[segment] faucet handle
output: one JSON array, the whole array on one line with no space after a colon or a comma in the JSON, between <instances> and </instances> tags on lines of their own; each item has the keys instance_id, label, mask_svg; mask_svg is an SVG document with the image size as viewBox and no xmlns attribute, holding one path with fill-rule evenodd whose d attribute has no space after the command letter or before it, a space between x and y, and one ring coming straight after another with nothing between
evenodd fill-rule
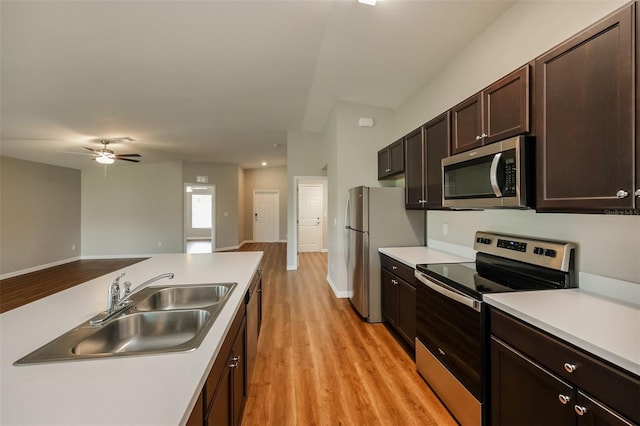
<instances>
[{"instance_id":1,"label":"faucet handle","mask_svg":"<svg viewBox=\"0 0 640 426\"><path fill-rule=\"evenodd\" d=\"M112 284L113 285L119 285L119 282L120 280L125 274L123 271L119 276L115 278Z\"/></svg>"},{"instance_id":2,"label":"faucet handle","mask_svg":"<svg viewBox=\"0 0 640 426\"><path fill-rule=\"evenodd\" d=\"M126 280L123 284L124 290L124 294L122 298L123 299L125 299L131 292L131 282L127 281Z\"/></svg>"}]
</instances>

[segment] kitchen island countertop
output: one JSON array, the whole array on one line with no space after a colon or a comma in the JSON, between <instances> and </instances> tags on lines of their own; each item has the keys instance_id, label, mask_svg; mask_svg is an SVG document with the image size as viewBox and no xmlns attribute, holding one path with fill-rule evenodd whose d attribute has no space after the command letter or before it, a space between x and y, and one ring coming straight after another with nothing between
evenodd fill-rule
<instances>
[{"instance_id":1,"label":"kitchen island countertop","mask_svg":"<svg viewBox=\"0 0 640 426\"><path fill-rule=\"evenodd\" d=\"M580 289L565 289L491 294L485 295L484 300L491 305L530 324L635 374L640 376L640 307L611 299Z\"/></svg>"},{"instance_id":2,"label":"kitchen island countertop","mask_svg":"<svg viewBox=\"0 0 640 426\"><path fill-rule=\"evenodd\" d=\"M379 252L388 256L414 269L415 269L417 264L449 263L472 262L473 260L462 257L424 246L419 246L417 247L401 247L379 248Z\"/></svg>"},{"instance_id":3,"label":"kitchen island countertop","mask_svg":"<svg viewBox=\"0 0 640 426\"><path fill-rule=\"evenodd\" d=\"M144 261L12 310L0 315L0 424L13 425L31 424L100 425L173 425L186 423L233 319L241 305L250 282L262 259L262 252L241 252L239 253L187 254L161 254ZM162 273L174 272L174 280L161 280L150 286L180 285L228 282L238 283L199 348L188 352L14 366L13 362L106 309L107 289L119 272L126 272L125 279L132 282L133 286Z\"/></svg>"}]
</instances>

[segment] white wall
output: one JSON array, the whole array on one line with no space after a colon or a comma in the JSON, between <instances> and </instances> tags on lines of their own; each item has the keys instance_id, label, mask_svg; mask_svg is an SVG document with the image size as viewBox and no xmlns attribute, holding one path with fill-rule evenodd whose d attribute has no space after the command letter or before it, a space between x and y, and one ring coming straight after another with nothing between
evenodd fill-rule
<instances>
[{"instance_id":1,"label":"white wall","mask_svg":"<svg viewBox=\"0 0 640 426\"><path fill-rule=\"evenodd\" d=\"M165 163L107 166L107 176L102 166L82 170L81 204L82 208L82 255L90 257L97 256L140 255L159 253L183 253L183 228L182 167L180 162L165 162Z\"/></svg>"},{"instance_id":2,"label":"white wall","mask_svg":"<svg viewBox=\"0 0 640 426\"><path fill-rule=\"evenodd\" d=\"M344 212L348 189L355 186L363 185L375 187L380 187L377 177L377 151L390 143L394 126L395 112L390 109L342 101L337 103L325 133L328 150L329 200L329 235L328 278L336 294L344 294L347 290L347 283L344 242ZM358 120L362 117L373 117L376 125L371 128L358 127Z\"/></svg>"},{"instance_id":3,"label":"white wall","mask_svg":"<svg viewBox=\"0 0 640 426\"><path fill-rule=\"evenodd\" d=\"M0 275L7 274L79 257L81 252L81 216L80 171L71 169L5 157L0 158Z\"/></svg>"},{"instance_id":4,"label":"white wall","mask_svg":"<svg viewBox=\"0 0 640 426\"><path fill-rule=\"evenodd\" d=\"M523 1L517 3L502 16L398 110L394 137L400 136L437 115L566 39L619 7L620 2L610 1L578 2L541 2ZM428 213L428 238L471 247L475 230L487 230L534 236L562 239L579 243L578 264L581 271L640 283L640 216L617 216L562 214L539 214L529 211L452 212L432 211ZM444 223L448 224L449 234L444 236L442 229Z\"/></svg>"},{"instance_id":5,"label":"white wall","mask_svg":"<svg viewBox=\"0 0 640 426\"><path fill-rule=\"evenodd\" d=\"M295 185L294 178L297 176L325 176L327 162L326 145L322 135L316 133L312 133L299 131L289 131L287 135L287 189L290 195L295 191ZM288 197L287 204L287 269L297 269L297 242L294 238L296 225L296 217L294 205L294 197Z\"/></svg>"}]
</instances>

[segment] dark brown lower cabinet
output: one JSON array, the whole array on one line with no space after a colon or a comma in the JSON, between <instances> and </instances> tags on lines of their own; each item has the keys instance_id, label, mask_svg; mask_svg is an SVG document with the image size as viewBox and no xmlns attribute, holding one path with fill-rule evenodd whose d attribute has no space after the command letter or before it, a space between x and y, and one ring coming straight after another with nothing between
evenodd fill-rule
<instances>
[{"instance_id":1,"label":"dark brown lower cabinet","mask_svg":"<svg viewBox=\"0 0 640 426\"><path fill-rule=\"evenodd\" d=\"M208 399L210 390L211 389L212 396L209 405L209 409L205 418L205 426L218 426L239 425L241 421L242 412L246 398L246 389L245 385L246 365L245 361L246 345L246 320L243 321L233 343L232 350L226 358L226 368L224 368L215 386L207 383L206 392ZM210 376L211 382L215 382L216 378Z\"/></svg>"},{"instance_id":2,"label":"dark brown lower cabinet","mask_svg":"<svg viewBox=\"0 0 640 426\"><path fill-rule=\"evenodd\" d=\"M608 364L588 353L502 312L493 308L490 312L491 334L490 345L491 391L490 410L492 426L529 425L612 425L632 425L640 419L640 381L638 377L626 371Z\"/></svg>"},{"instance_id":3,"label":"dark brown lower cabinet","mask_svg":"<svg viewBox=\"0 0 640 426\"><path fill-rule=\"evenodd\" d=\"M412 285L413 269L382 254L381 259L383 268L381 270L382 306L382 312L383 320L389 324L411 348L415 348L416 326L416 305L415 286Z\"/></svg>"}]
</instances>

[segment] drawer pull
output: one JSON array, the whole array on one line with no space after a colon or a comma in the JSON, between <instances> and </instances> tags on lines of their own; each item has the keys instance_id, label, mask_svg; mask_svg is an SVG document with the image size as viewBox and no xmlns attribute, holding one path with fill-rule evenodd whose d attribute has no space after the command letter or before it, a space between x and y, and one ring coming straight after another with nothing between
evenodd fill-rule
<instances>
[{"instance_id":1,"label":"drawer pull","mask_svg":"<svg viewBox=\"0 0 640 426\"><path fill-rule=\"evenodd\" d=\"M393 265L392 268L393 270L397 270L399 268L397 266Z\"/></svg>"},{"instance_id":2,"label":"drawer pull","mask_svg":"<svg viewBox=\"0 0 640 426\"><path fill-rule=\"evenodd\" d=\"M568 373L572 373L576 370L576 366L573 364L568 363L564 363L564 368Z\"/></svg>"},{"instance_id":3,"label":"drawer pull","mask_svg":"<svg viewBox=\"0 0 640 426\"><path fill-rule=\"evenodd\" d=\"M586 407L582 406L575 405L574 408L575 412L580 416L581 416L585 415L587 410Z\"/></svg>"},{"instance_id":4,"label":"drawer pull","mask_svg":"<svg viewBox=\"0 0 640 426\"><path fill-rule=\"evenodd\" d=\"M398 283L398 281L394 279L391 280L391 281L393 285L397 285Z\"/></svg>"},{"instance_id":5,"label":"drawer pull","mask_svg":"<svg viewBox=\"0 0 640 426\"><path fill-rule=\"evenodd\" d=\"M571 398L569 396L561 394L560 393L558 397L561 404L565 405L569 402Z\"/></svg>"}]
</instances>

